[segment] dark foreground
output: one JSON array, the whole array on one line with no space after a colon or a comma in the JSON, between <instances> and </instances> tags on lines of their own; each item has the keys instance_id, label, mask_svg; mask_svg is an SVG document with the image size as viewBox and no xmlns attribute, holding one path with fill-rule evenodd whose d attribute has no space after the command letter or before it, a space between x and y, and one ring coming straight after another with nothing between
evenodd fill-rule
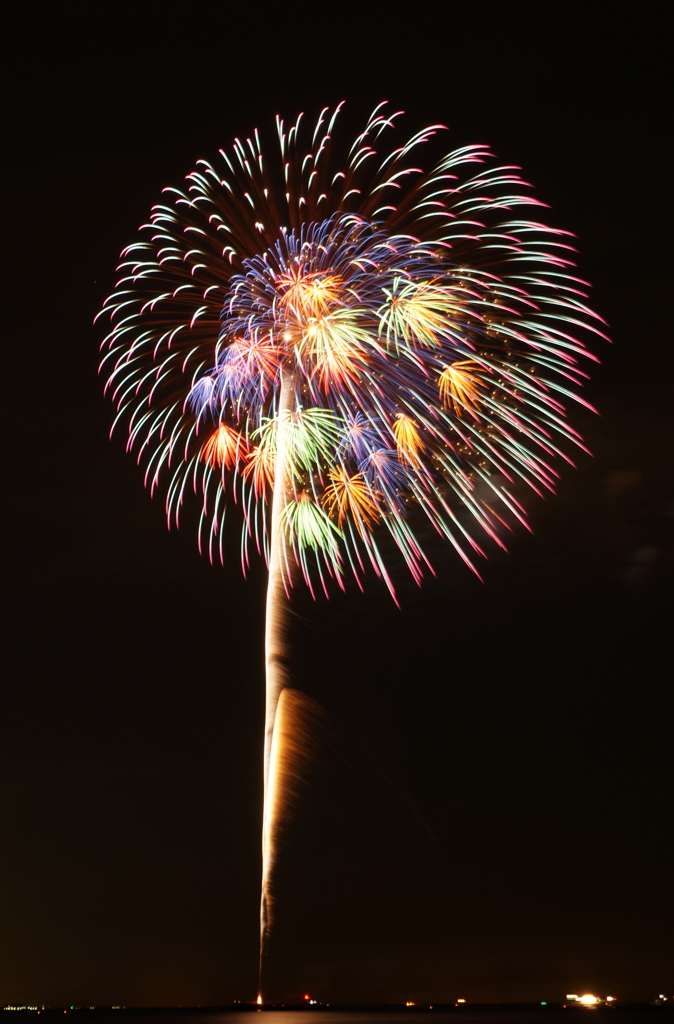
<instances>
[{"instance_id":1,"label":"dark foreground","mask_svg":"<svg viewBox=\"0 0 674 1024\"><path fill-rule=\"evenodd\" d=\"M169 1024L216 1024L225 1017L228 1024L238 1024L251 1013L264 1013L267 1017L266 1024L273 1024L273 1017L283 1017L282 1024L296 1024L296 1018L310 1016L313 1024L335 1024L340 1020L353 1024L386 1024L404 1019L410 1024L425 1024L431 1018L440 1022L460 1017L473 1024L499 1019L504 1024L512 1024L525 1019L529 1024L565 1022L619 1022L623 1024L639 1024L643 1022L674 1021L674 1001L663 1003L619 1003L589 1008L559 1003L441 1004L408 1007L396 1005L358 1006L323 1005L317 1006L236 1004L230 1007L77 1008L5 1007L6 1014L12 1012L21 1019L42 1017L52 1021L61 1020L64 1014L74 1017L79 1024L157 1024L158 1019Z\"/></svg>"}]
</instances>

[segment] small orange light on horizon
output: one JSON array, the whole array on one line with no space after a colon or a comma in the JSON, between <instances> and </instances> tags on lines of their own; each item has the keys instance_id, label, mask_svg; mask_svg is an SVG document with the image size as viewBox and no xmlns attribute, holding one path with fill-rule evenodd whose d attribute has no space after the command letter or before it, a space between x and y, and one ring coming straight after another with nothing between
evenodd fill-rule
<instances>
[{"instance_id":1,"label":"small orange light on horizon","mask_svg":"<svg viewBox=\"0 0 674 1024\"><path fill-rule=\"evenodd\" d=\"M304 996L304 1000L307 1001L311 1000L310 999L310 995L309 994L305 994Z\"/></svg>"},{"instance_id":2,"label":"small orange light on horizon","mask_svg":"<svg viewBox=\"0 0 674 1024\"><path fill-rule=\"evenodd\" d=\"M457 1000L457 1004L460 1003L464 1003L467 1001L463 998L458 998Z\"/></svg>"}]
</instances>

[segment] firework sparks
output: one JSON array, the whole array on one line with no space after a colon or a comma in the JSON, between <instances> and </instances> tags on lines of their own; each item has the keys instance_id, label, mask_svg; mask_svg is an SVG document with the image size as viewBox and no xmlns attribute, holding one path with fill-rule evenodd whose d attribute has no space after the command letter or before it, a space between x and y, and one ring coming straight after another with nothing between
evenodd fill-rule
<instances>
[{"instance_id":1,"label":"firework sparks","mask_svg":"<svg viewBox=\"0 0 674 1024\"><path fill-rule=\"evenodd\" d=\"M573 252L567 234L519 214L540 205L514 168L496 166L487 148L476 144L456 150L422 171L424 146L443 128L434 126L390 147L399 120L381 104L344 158L339 156L338 109L322 112L313 131L277 120L277 143L265 158L259 133L220 152L217 163L200 161L184 187L167 189L137 241L122 253L121 279L102 310L113 320L102 364L109 389L152 490L164 482L168 521L177 521L188 492L195 491L201 503L200 542L212 559L224 557L222 520L229 495L243 510L242 563L248 567L251 541L269 564L266 631L265 793L263 839L262 942L267 934L278 810L276 719L287 680L282 618L290 590L301 576L312 590L343 584L348 570L362 583L368 563L396 597L380 541L388 534L417 582L430 562L416 525L425 517L473 569L481 551L475 533L498 539L504 522L524 518L517 492L523 484L538 492L555 489L555 462L581 441L566 419L566 406L585 377L578 360L589 355L582 337L602 333L585 300L586 285L573 274Z\"/></svg>"}]
</instances>

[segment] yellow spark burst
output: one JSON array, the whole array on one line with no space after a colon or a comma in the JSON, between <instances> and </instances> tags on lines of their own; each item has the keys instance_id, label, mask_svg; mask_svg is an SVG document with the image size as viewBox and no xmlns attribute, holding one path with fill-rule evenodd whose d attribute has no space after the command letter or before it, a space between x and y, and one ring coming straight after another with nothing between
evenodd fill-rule
<instances>
[{"instance_id":1,"label":"yellow spark burst","mask_svg":"<svg viewBox=\"0 0 674 1024\"><path fill-rule=\"evenodd\" d=\"M388 301L379 311L382 332L385 334L387 342L397 345L400 341L413 346L436 347L439 343L438 337L450 326L455 330L457 325L452 324L453 315L459 310L459 304L451 291L433 283L416 284L410 283L403 285L401 280L395 282L393 290L387 293Z\"/></svg>"},{"instance_id":2,"label":"yellow spark burst","mask_svg":"<svg viewBox=\"0 0 674 1024\"><path fill-rule=\"evenodd\" d=\"M303 274L301 269L291 269L288 273L276 279L276 288L284 291L280 303L282 307L291 312L303 323L310 319L323 316L339 302L339 294L341 282L337 275L328 275L318 272Z\"/></svg>"},{"instance_id":3,"label":"yellow spark burst","mask_svg":"<svg viewBox=\"0 0 674 1024\"><path fill-rule=\"evenodd\" d=\"M357 473L350 477L344 469L340 468L329 472L330 483L322 496L322 503L330 517L337 516L338 525L341 529L344 520L350 515L354 518L360 532L371 529L379 515L376 503L362 473Z\"/></svg>"},{"instance_id":4,"label":"yellow spark burst","mask_svg":"<svg viewBox=\"0 0 674 1024\"><path fill-rule=\"evenodd\" d=\"M457 416L462 416L466 411L476 419L481 397L478 389L481 381L474 371L481 369L479 364L471 360L464 360L445 367L439 378L439 387L440 397L445 408L451 408Z\"/></svg>"},{"instance_id":5,"label":"yellow spark burst","mask_svg":"<svg viewBox=\"0 0 674 1024\"><path fill-rule=\"evenodd\" d=\"M319 385L323 391L327 392L332 384L342 383L348 379L357 380L367 363L364 348L372 343L368 331L359 325L357 314L351 310L341 309L320 318L311 318L305 329L297 352L301 358L308 358L313 365L312 376L318 378Z\"/></svg>"},{"instance_id":6,"label":"yellow spark burst","mask_svg":"<svg viewBox=\"0 0 674 1024\"><path fill-rule=\"evenodd\" d=\"M395 437L398 454L402 462L415 466L420 465L420 455L424 447L421 438L419 427L413 419L404 413L398 413L393 424L393 432Z\"/></svg>"}]
</instances>

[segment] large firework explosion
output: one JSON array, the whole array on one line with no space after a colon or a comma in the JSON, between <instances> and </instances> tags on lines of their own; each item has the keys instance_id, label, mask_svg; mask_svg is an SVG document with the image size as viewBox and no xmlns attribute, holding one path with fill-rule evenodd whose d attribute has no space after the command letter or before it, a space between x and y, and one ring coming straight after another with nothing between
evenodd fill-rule
<instances>
[{"instance_id":1,"label":"large firework explosion","mask_svg":"<svg viewBox=\"0 0 674 1024\"><path fill-rule=\"evenodd\" d=\"M528 218L540 206L514 167L497 166L482 144L458 148L425 171L419 164L441 126L430 127L391 147L399 118L381 104L348 150L343 150L335 127L340 108L323 111L312 128L301 117L289 128L277 118L277 144L265 155L258 130L210 163L200 160L182 189L168 188L137 241L122 253L121 278L103 310L112 319L102 364L111 394L152 491L163 483L169 522L178 522L186 496L193 491L201 504L200 545L223 560L223 519L229 499L242 510L242 561L245 572L253 545L269 565L266 644L265 806L263 830L262 940L269 927L270 889L284 759L288 757L289 710L281 615L290 589L300 577L314 590L352 574L361 585L369 565L396 597L388 563L395 547L417 582L430 562L420 540L420 523L430 523L474 570L482 534L502 545L501 535L515 519L525 523L521 484L541 493L555 489L556 462L582 441L566 419L566 406L584 377L577 358L589 356L581 337L600 319L584 304L586 284L573 274L573 251L567 233Z\"/></svg>"}]
</instances>

